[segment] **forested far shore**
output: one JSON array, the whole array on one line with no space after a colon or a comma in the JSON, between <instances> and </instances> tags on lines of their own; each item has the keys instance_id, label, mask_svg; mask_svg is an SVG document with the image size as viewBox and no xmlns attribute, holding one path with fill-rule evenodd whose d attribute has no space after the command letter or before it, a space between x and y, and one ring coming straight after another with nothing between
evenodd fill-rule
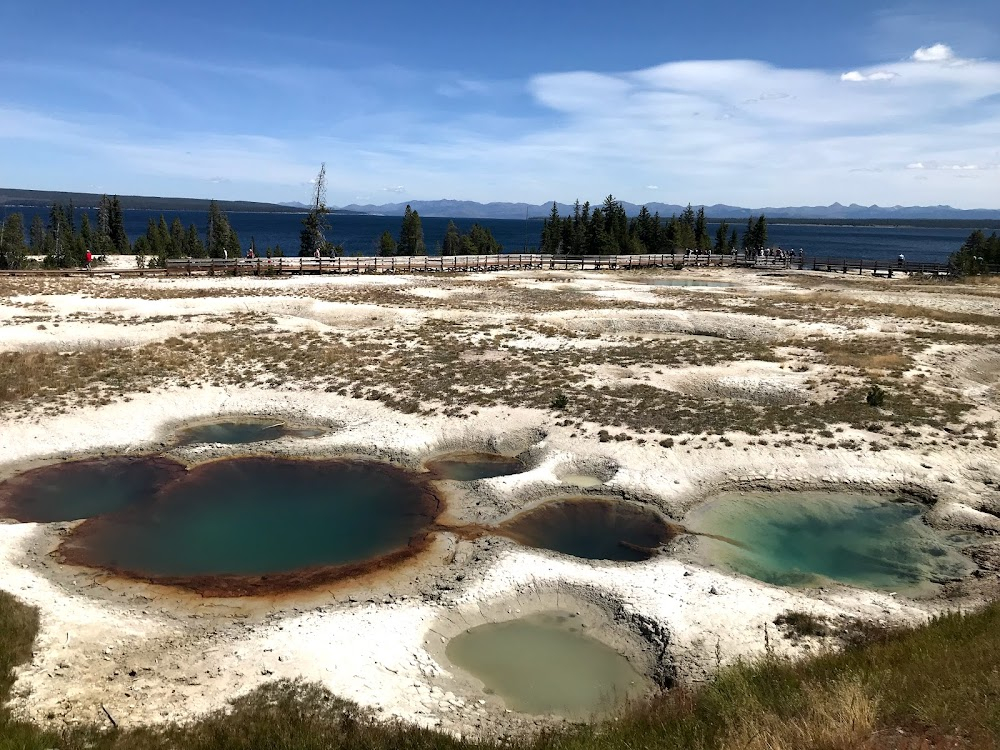
<instances>
[{"instance_id":1,"label":"forested far shore","mask_svg":"<svg viewBox=\"0 0 1000 750\"><path fill-rule=\"evenodd\" d=\"M601 206L592 209L589 202L574 204L572 216L560 217L557 204L553 203L550 215L543 223L540 245L541 253L579 255L659 254L690 251L701 252L735 253L738 249L752 255L762 254L768 246L767 218L763 215L748 218L742 235L724 219L714 233L710 232L703 206L696 211L690 204L679 214L664 219L657 213L650 214L644 205L637 216L629 219L622 203L609 194Z\"/></svg>"},{"instance_id":2,"label":"forested far shore","mask_svg":"<svg viewBox=\"0 0 1000 750\"><path fill-rule=\"evenodd\" d=\"M98 209L101 201L107 195L84 193L0 188L0 207L14 208L23 207L35 208L48 207L54 204L72 205L79 209ZM186 211L207 211L213 200L208 199L146 196L117 196L123 210L148 210L169 212ZM283 213L301 213L308 209L300 207L254 201L215 201L221 210L228 211Z\"/></svg>"},{"instance_id":3,"label":"forested far shore","mask_svg":"<svg viewBox=\"0 0 1000 750\"><path fill-rule=\"evenodd\" d=\"M292 255L462 255L497 254L507 251L582 255L603 254L747 251L751 256L775 244L821 258L830 255L867 257L871 241L883 258L895 260L900 253L923 262L945 263L950 258L957 273L977 273L979 268L998 264L989 233L978 229L970 235L952 230L883 233L878 230L845 235L857 244L845 251L842 239L816 229L816 238L831 247L815 247L813 233L784 231L785 223L765 217L716 224L702 209L686 208L667 218L643 210L635 217L622 217L622 204L611 196L601 205L578 204L562 217L557 206L544 221L503 222L424 219L411 207L401 218L333 215L322 205L301 213L274 215L240 212L230 220L221 203L210 202L207 212L185 212L179 216L152 212L128 213L120 198L103 196L96 211L69 204L55 204L46 209L0 214L0 269L78 267L84 264L88 249L93 255L136 254L144 267L154 267L175 258L234 258L252 248L254 256L273 257ZM929 257L922 245L934 243L936 255Z\"/></svg>"},{"instance_id":4,"label":"forested far shore","mask_svg":"<svg viewBox=\"0 0 1000 750\"><path fill-rule=\"evenodd\" d=\"M330 227L327 216L331 212L319 201L302 217L299 249L288 252L278 244L259 248L251 235L247 249L218 202L210 201L203 228L194 223L185 226L177 216L170 223L162 213L157 221L150 217L145 233L131 242L126 234L122 201L116 196L101 196L95 223L88 213L71 204L51 204L46 220L36 213L27 228L21 212L5 215L0 224L0 269L19 269L38 264L28 257L42 258L41 264L48 268L71 268L86 265L88 251L95 259L114 254L135 254L138 267L163 267L167 260L186 258L238 258L245 254L249 257L282 257L286 255L329 257L344 255L344 246L325 239ZM477 223L464 235L451 222L442 246L435 247L436 255L499 254L504 249L489 229ZM387 230L379 238L379 255L422 255L428 253L419 213L408 208L403 218L398 239Z\"/></svg>"}]
</instances>

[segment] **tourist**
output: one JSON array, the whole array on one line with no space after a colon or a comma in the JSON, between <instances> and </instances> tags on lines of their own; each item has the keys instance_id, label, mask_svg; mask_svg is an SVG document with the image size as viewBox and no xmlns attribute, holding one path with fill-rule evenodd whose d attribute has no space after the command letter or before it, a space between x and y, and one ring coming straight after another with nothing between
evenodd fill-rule
<instances>
[{"instance_id":1,"label":"tourist","mask_svg":"<svg viewBox=\"0 0 1000 750\"><path fill-rule=\"evenodd\" d=\"M898 257L897 262L898 266L901 267L904 265L905 259L904 254L900 253Z\"/></svg>"},{"instance_id":2,"label":"tourist","mask_svg":"<svg viewBox=\"0 0 1000 750\"><path fill-rule=\"evenodd\" d=\"M92 258L92 252L88 249L85 256L86 266L87 270L91 270Z\"/></svg>"}]
</instances>

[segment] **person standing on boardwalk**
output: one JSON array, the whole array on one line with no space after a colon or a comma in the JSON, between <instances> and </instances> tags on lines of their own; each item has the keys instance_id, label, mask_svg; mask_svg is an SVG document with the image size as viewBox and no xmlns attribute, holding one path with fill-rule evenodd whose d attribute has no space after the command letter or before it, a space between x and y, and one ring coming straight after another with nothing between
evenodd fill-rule
<instances>
[{"instance_id":1,"label":"person standing on boardwalk","mask_svg":"<svg viewBox=\"0 0 1000 750\"><path fill-rule=\"evenodd\" d=\"M85 258L86 266L87 270L91 270L92 258L93 258L92 253L89 249L86 251Z\"/></svg>"}]
</instances>

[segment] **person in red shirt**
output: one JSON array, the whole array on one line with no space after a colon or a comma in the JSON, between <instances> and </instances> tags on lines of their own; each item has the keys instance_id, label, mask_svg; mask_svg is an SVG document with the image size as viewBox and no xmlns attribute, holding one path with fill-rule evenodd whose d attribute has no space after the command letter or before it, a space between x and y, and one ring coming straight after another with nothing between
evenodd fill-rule
<instances>
[{"instance_id":1,"label":"person in red shirt","mask_svg":"<svg viewBox=\"0 0 1000 750\"><path fill-rule=\"evenodd\" d=\"M92 254L89 248L86 252L85 261L86 259L86 266L87 270L91 270Z\"/></svg>"}]
</instances>

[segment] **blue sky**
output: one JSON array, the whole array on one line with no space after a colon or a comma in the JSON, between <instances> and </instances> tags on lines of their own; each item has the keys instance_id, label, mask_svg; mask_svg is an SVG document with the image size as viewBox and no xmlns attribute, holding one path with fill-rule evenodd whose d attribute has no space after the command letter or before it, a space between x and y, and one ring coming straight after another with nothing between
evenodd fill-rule
<instances>
[{"instance_id":1,"label":"blue sky","mask_svg":"<svg viewBox=\"0 0 1000 750\"><path fill-rule=\"evenodd\" d=\"M609 193L633 202L726 203L753 207L843 202L1000 208L1000 4L994 0L900 3L715 0L678 4L647 0L472 4L467 2L283 3L175 0L169 4L55 2L5 4L0 20L0 186L274 201L306 200L320 162L327 162L329 204L394 202L409 199L527 200L599 200Z\"/></svg>"}]
</instances>

